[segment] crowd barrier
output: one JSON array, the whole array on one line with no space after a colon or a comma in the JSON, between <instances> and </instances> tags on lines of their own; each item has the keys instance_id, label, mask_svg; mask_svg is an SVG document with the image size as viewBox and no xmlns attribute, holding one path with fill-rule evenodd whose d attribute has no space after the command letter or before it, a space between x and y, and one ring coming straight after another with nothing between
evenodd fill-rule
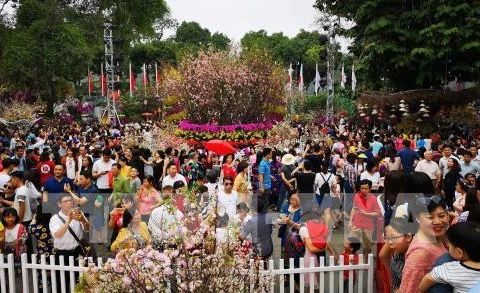
<instances>
[{"instance_id":1,"label":"crowd barrier","mask_svg":"<svg viewBox=\"0 0 480 293\"><path fill-rule=\"evenodd\" d=\"M364 292L373 293L374 265L374 258L371 253L366 259L360 254L358 264L344 265L344 260L342 255L336 265L332 255L328 260L328 265L322 256L318 266L314 266L314 258L310 259L310 266L305 266L305 259L300 258L298 268L294 268L294 259L285 260L281 259L268 261L262 266L267 269L263 272L271 275L272 279L270 291L283 293L298 290L302 292L318 292L343 293ZM6 256L0 254L0 293L13 293L20 292L29 293L50 292L57 293L57 284L60 284L61 292L67 292L66 273L70 277L69 286L74 288L75 273L82 274L87 263L82 261L76 265L72 256L67 260L61 256L58 263L54 262L56 257L52 256L48 259L43 255L37 258L37 254L29 257L25 253L21 257L20 267L15 267L13 254ZM344 272L348 272L348 283L344 282ZM98 263L101 267L103 263L102 258L98 258ZM59 274L61 279L56 279ZM297 278L297 286L294 285Z\"/></svg>"}]
</instances>

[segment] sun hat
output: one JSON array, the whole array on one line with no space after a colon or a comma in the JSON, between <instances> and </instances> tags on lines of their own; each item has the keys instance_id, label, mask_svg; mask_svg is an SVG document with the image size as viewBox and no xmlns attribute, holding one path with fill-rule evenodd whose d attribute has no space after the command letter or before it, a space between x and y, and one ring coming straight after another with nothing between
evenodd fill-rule
<instances>
[{"instance_id":1,"label":"sun hat","mask_svg":"<svg viewBox=\"0 0 480 293\"><path fill-rule=\"evenodd\" d=\"M285 154L282 158L281 163L284 165L293 165L295 162L295 157L291 154Z\"/></svg>"},{"instance_id":2,"label":"sun hat","mask_svg":"<svg viewBox=\"0 0 480 293\"><path fill-rule=\"evenodd\" d=\"M360 153L358 156L358 158L368 159L367 158L367 157L364 153Z\"/></svg>"}]
</instances>

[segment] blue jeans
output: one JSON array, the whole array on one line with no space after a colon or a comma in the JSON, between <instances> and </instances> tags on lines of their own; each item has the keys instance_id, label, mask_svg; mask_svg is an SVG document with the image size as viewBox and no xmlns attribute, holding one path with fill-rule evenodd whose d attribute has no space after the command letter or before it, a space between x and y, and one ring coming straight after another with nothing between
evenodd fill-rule
<instances>
[{"instance_id":1,"label":"blue jeans","mask_svg":"<svg viewBox=\"0 0 480 293\"><path fill-rule=\"evenodd\" d=\"M280 211L281 208L283 203L287 197L287 195L289 191L285 184L286 183L282 183L279 191L278 198L276 206L276 210L279 211Z\"/></svg>"},{"instance_id":2,"label":"blue jeans","mask_svg":"<svg viewBox=\"0 0 480 293\"><path fill-rule=\"evenodd\" d=\"M345 181L344 186L344 190L345 194L343 208L344 206L344 211L349 214L350 214L351 211L353 207L354 193L354 188L349 185L351 184L347 181Z\"/></svg>"}]
</instances>

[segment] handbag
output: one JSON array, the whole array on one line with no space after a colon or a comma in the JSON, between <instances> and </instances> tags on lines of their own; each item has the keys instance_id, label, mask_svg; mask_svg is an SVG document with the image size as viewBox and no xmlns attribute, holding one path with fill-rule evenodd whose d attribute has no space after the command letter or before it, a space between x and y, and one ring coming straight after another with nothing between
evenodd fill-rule
<instances>
[{"instance_id":1,"label":"handbag","mask_svg":"<svg viewBox=\"0 0 480 293\"><path fill-rule=\"evenodd\" d=\"M96 261L97 257L95 249L93 245L88 242L88 240L84 239L79 239L79 238L76 234L71 228L69 225L68 230L75 240L79 245L81 249L81 255L85 257L89 257L93 258L94 261ZM58 214L57 215L61 221L65 224L66 220Z\"/></svg>"}]
</instances>

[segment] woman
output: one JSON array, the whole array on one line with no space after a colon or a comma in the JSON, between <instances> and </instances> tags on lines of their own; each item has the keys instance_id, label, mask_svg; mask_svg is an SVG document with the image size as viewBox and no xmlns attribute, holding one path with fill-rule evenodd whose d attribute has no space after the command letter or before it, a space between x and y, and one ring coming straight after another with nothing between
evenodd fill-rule
<instances>
[{"instance_id":1,"label":"woman","mask_svg":"<svg viewBox=\"0 0 480 293\"><path fill-rule=\"evenodd\" d=\"M163 168L165 161L165 153L161 150L157 150L159 151L154 152L154 155L152 163L153 164L153 168L154 186L155 188L159 189L161 185L160 181L164 176L163 172Z\"/></svg>"},{"instance_id":2,"label":"woman","mask_svg":"<svg viewBox=\"0 0 480 293\"><path fill-rule=\"evenodd\" d=\"M465 200L467 188L463 180L459 180L456 185L455 196L456 200L453 204L454 210L457 215L461 214L463 212L463 208L465 204Z\"/></svg>"},{"instance_id":3,"label":"woman","mask_svg":"<svg viewBox=\"0 0 480 293\"><path fill-rule=\"evenodd\" d=\"M445 199L448 207L453 211L453 203L455 199L455 188L458 180L462 179L462 175L460 174L461 168L458 161L449 157L447 164L448 173L446 173L443 183L443 190L445 194Z\"/></svg>"},{"instance_id":4,"label":"woman","mask_svg":"<svg viewBox=\"0 0 480 293\"><path fill-rule=\"evenodd\" d=\"M288 202L286 202L282 205L280 213L280 218L276 221L280 226L278 233L278 237L281 238L281 254L283 258L285 256L290 257L295 257L294 253L288 246L293 243L287 243L292 232L293 231L298 231L300 228L300 221L302 216L302 212L300 203L300 199L297 190L293 190L289 192L288 198Z\"/></svg>"},{"instance_id":5,"label":"woman","mask_svg":"<svg viewBox=\"0 0 480 293\"><path fill-rule=\"evenodd\" d=\"M77 162L76 153L76 149L73 147L68 147L66 156L65 156L61 159L61 163L65 166L66 170L66 176L71 179L75 180L78 169Z\"/></svg>"},{"instance_id":6,"label":"woman","mask_svg":"<svg viewBox=\"0 0 480 293\"><path fill-rule=\"evenodd\" d=\"M390 264L391 290L392 293L398 292L402 278L402 273L405 262L405 255L409 247L418 228L414 223L409 223L407 219L403 218L394 218L385 229L385 244L388 245L393 254Z\"/></svg>"},{"instance_id":7,"label":"woman","mask_svg":"<svg viewBox=\"0 0 480 293\"><path fill-rule=\"evenodd\" d=\"M378 165L376 160L372 159L367 162L366 169L360 176L360 180L362 180L366 179L371 181L372 183L371 192L374 193L378 191L379 187L380 173L376 170L378 169Z\"/></svg>"},{"instance_id":8,"label":"woman","mask_svg":"<svg viewBox=\"0 0 480 293\"><path fill-rule=\"evenodd\" d=\"M400 171L402 170L401 159L398 155L397 157L397 151L396 153L395 149L389 148L386 154L386 157L384 161L387 169L387 171L391 172L392 171Z\"/></svg>"},{"instance_id":9,"label":"woman","mask_svg":"<svg viewBox=\"0 0 480 293\"><path fill-rule=\"evenodd\" d=\"M282 158L281 162L283 166L281 167L280 172L281 179L281 184L278 201L276 206L277 210L281 210L281 208L284 203L286 197L294 187L289 181L292 179L291 173L295 168L295 157L291 154L285 154Z\"/></svg>"},{"instance_id":10,"label":"woman","mask_svg":"<svg viewBox=\"0 0 480 293\"><path fill-rule=\"evenodd\" d=\"M366 167L367 163L366 164L367 157L364 153L360 153L358 156L358 159L356 163L355 164L355 168L357 172L357 174L361 174L366 171ZM360 178L357 179L360 180Z\"/></svg>"},{"instance_id":11,"label":"woman","mask_svg":"<svg viewBox=\"0 0 480 293\"><path fill-rule=\"evenodd\" d=\"M53 173L55 165L53 161L50 159L50 155L49 152L45 151L40 155L39 163L37 165L37 170L39 171L41 184L43 185L48 179L54 176L54 173Z\"/></svg>"},{"instance_id":12,"label":"woman","mask_svg":"<svg viewBox=\"0 0 480 293\"><path fill-rule=\"evenodd\" d=\"M132 167L128 165L127 166L128 160L125 156L121 156L119 159L118 163L119 163L121 167L120 170L120 175L126 178L130 178L131 169Z\"/></svg>"},{"instance_id":13,"label":"woman","mask_svg":"<svg viewBox=\"0 0 480 293\"><path fill-rule=\"evenodd\" d=\"M53 239L49 229L49 225L51 214L42 212L42 207L43 206L39 205L33 218L33 219L28 228L28 234L35 237L36 241L36 255L44 255L49 260L49 256L55 254L55 250L53 246Z\"/></svg>"},{"instance_id":14,"label":"woman","mask_svg":"<svg viewBox=\"0 0 480 293\"><path fill-rule=\"evenodd\" d=\"M121 197L121 203L112 210L109 215L108 228L112 230L111 243L113 243L116 239L120 229L123 228L123 214L126 210L134 208L134 200L132 195L126 194Z\"/></svg>"},{"instance_id":15,"label":"woman","mask_svg":"<svg viewBox=\"0 0 480 293\"><path fill-rule=\"evenodd\" d=\"M80 174L88 171L92 172L93 164L93 160L91 156L84 156L82 159L82 165L78 172L77 173L76 183L78 184L79 180Z\"/></svg>"},{"instance_id":16,"label":"woman","mask_svg":"<svg viewBox=\"0 0 480 293\"><path fill-rule=\"evenodd\" d=\"M242 202L246 203L250 203L250 193L248 189L248 184L247 180L246 180L249 167L248 163L245 161L243 161L239 163L238 168L237 167L238 173L236 177L235 177L233 189L234 190L238 193L239 199Z\"/></svg>"},{"instance_id":17,"label":"woman","mask_svg":"<svg viewBox=\"0 0 480 293\"><path fill-rule=\"evenodd\" d=\"M129 210L125 210L123 214L123 228L120 230L116 239L111 246L111 252L118 252L119 250L131 248L136 249L141 249L149 245L151 240L147 225L144 221L141 221L141 216L137 209L131 211L135 213L133 217Z\"/></svg>"},{"instance_id":18,"label":"woman","mask_svg":"<svg viewBox=\"0 0 480 293\"><path fill-rule=\"evenodd\" d=\"M411 142L410 147L410 149L415 151L416 147L416 139L414 134L412 133L411 132L408 136L408 140Z\"/></svg>"},{"instance_id":19,"label":"woman","mask_svg":"<svg viewBox=\"0 0 480 293\"><path fill-rule=\"evenodd\" d=\"M20 223L20 219L17 212L14 208L5 208L2 213L2 217L1 221L4 228L4 241L1 246L1 249L4 254L14 254L15 262L16 266L20 265L20 259L21 255L27 251L26 242L28 237L27 230L24 225Z\"/></svg>"},{"instance_id":20,"label":"woman","mask_svg":"<svg viewBox=\"0 0 480 293\"><path fill-rule=\"evenodd\" d=\"M422 279L432 268L435 261L447 251L444 245L446 232L448 225L449 217L447 211L446 201L440 196L428 196L418 195L412 207L412 211L419 228L409 247L405 257L405 263L402 275L402 281L398 292L416 292L419 284Z\"/></svg>"},{"instance_id":21,"label":"woman","mask_svg":"<svg viewBox=\"0 0 480 293\"><path fill-rule=\"evenodd\" d=\"M224 162L222 166L221 173L220 177L221 179L228 176L229 177L235 178L237 174L237 173L234 167L234 158L233 154L229 154L225 156Z\"/></svg>"},{"instance_id":22,"label":"woman","mask_svg":"<svg viewBox=\"0 0 480 293\"><path fill-rule=\"evenodd\" d=\"M136 196L136 200L139 212L144 222L148 222L150 215L151 211L160 205L162 200L160 194L153 186L154 179L152 175L148 175L143 181L143 185L137 192Z\"/></svg>"},{"instance_id":23,"label":"woman","mask_svg":"<svg viewBox=\"0 0 480 293\"><path fill-rule=\"evenodd\" d=\"M478 193L476 188L471 188L466 192L465 199L465 203L463 207L463 212L452 221L452 225L458 222L463 222L467 221L470 211L479 206L480 202L479 201L479 193Z\"/></svg>"},{"instance_id":24,"label":"woman","mask_svg":"<svg viewBox=\"0 0 480 293\"><path fill-rule=\"evenodd\" d=\"M280 171L282 167L282 163L278 161L281 156L280 152L274 151L273 154L272 160L270 163L270 172L272 177L273 175L272 182L272 187L271 192L270 203L274 203L275 205L276 206L281 188L282 183Z\"/></svg>"}]
</instances>

